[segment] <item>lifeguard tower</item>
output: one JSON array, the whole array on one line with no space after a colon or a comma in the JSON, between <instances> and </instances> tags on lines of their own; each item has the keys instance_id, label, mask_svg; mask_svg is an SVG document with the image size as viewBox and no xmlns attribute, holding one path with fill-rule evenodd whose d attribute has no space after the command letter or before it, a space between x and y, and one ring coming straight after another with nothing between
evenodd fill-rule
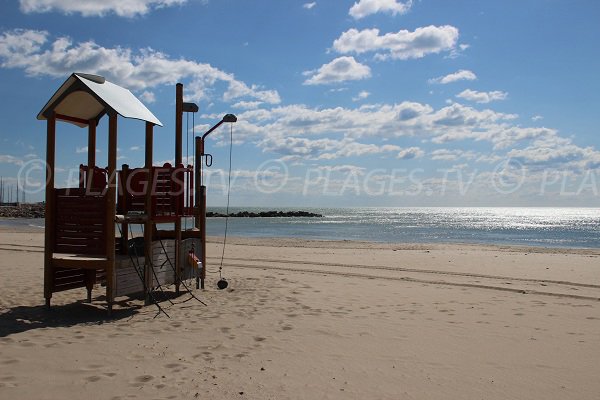
<instances>
[{"instance_id":1,"label":"lifeguard tower","mask_svg":"<svg viewBox=\"0 0 600 400\"><path fill-rule=\"evenodd\" d=\"M194 179L200 183L202 157L204 153L204 136L196 138L196 167L182 164L182 124L184 112L195 112L199 109L194 103L183 103L183 84L176 85L175 165L153 166L153 129L162 124L130 91L95 75L74 73L64 82L36 117L47 122L47 155L44 281L44 294L48 308L54 292L86 287L88 301L92 300L92 290L95 284L105 285L109 315L116 297L144 293L147 303L151 301L154 288L167 284L174 284L177 292L185 279L196 279L196 287L204 288L206 257L205 253L206 243L205 231L206 188L199 185L194 189ZM55 188L55 153L57 120L88 129L87 165L79 165L79 187ZM142 168L130 168L127 164L117 171L118 116L145 122L145 162ZM96 161L96 126L105 115L108 119L108 164L106 168L98 167ZM129 238L129 226L135 224L143 225L143 238ZM191 229L182 229L182 218L194 217L195 221ZM235 116L229 114L217 126L224 122L235 122Z\"/></svg>"}]
</instances>

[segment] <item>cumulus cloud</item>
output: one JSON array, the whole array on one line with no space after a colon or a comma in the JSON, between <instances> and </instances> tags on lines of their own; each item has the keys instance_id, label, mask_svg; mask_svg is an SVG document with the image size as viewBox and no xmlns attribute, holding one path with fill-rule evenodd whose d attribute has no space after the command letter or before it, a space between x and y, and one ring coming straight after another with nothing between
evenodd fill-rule
<instances>
[{"instance_id":1,"label":"cumulus cloud","mask_svg":"<svg viewBox=\"0 0 600 400\"><path fill-rule=\"evenodd\" d=\"M455 161L462 158L469 160L473 159L477 156L474 152L458 149L451 150L447 149L438 149L431 152L431 159L434 160Z\"/></svg>"},{"instance_id":2,"label":"cumulus cloud","mask_svg":"<svg viewBox=\"0 0 600 400\"><path fill-rule=\"evenodd\" d=\"M356 96L351 99L354 101L358 101L363 100L369 97L371 93L367 91L361 91Z\"/></svg>"},{"instance_id":3,"label":"cumulus cloud","mask_svg":"<svg viewBox=\"0 0 600 400\"><path fill-rule=\"evenodd\" d=\"M404 60L421 58L429 54L434 54L452 50L456 46L459 35L458 29L450 25L438 26L431 26L417 28L413 31L401 30L397 32L380 35L380 31L376 28L360 30L354 28L342 33L340 37L333 42L333 49L341 54L375 52L375 58L382 60L391 58Z\"/></svg>"},{"instance_id":4,"label":"cumulus cloud","mask_svg":"<svg viewBox=\"0 0 600 400\"><path fill-rule=\"evenodd\" d=\"M188 0L104 0L100 1L94 0L19 0L21 11L25 13L40 13L57 12L69 15L72 14L80 14L85 17L96 16L103 16L113 13L118 16L123 17L134 17L140 15L144 15L155 9L184 4Z\"/></svg>"},{"instance_id":5,"label":"cumulus cloud","mask_svg":"<svg viewBox=\"0 0 600 400\"><path fill-rule=\"evenodd\" d=\"M427 104L415 102L403 102L398 104L367 104L356 107L315 108L300 104L248 110L238 114L237 135L267 153L279 154L282 160L298 162L332 160L354 157L392 157L403 159L424 157L427 150L431 159L448 163L463 162L493 165L510 157L531 168L553 167L581 173L586 168L600 168L600 153L592 148L583 148L560 136L556 130L540 127L524 127L516 124L517 115L499 112L489 109L476 109L456 102L436 109ZM405 145L401 147L391 141L400 138ZM483 150L479 153L470 150L475 144ZM428 150L416 143L428 143ZM453 147L436 148L436 146L449 144Z\"/></svg>"},{"instance_id":6,"label":"cumulus cloud","mask_svg":"<svg viewBox=\"0 0 600 400\"><path fill-rule=\"evenodd\" d=\"M15 165L20 166L24 164L23 158L16 157L11 155L0 155L0 163L14 164Z\"/></svg>"},{"instance_id":7,"label":"cumulus cloud","mask_svg":"<svg viewBox=\"0 0 600 400\"><path fill-rule=\"evenodd\" d=\"M459 70L459 71L449 74L448 75L430 79L428 82L432 84L446 84L462 80L476 80L477 78L476 74L469 70Z\"/></svg>"},{"instance_id":8,"label":"cumulus cloud","mask_svg":"<svg viewBox=\"0 0 600 400\"><path fill-rule=\"evenodd\" d=\"M361 176L365 174L366 168L348 164L342 165L333 165L335 166L326 165L318 166L317 169L328 172L338 172L344 174L353 174Z\"/></svg>"},{"instance_id":9,"label":"cumulus cloud","mask_svg":"<svg viewBox=\"0 0 600 400\"><path fill-rule=\"evenodd\" d=\"M142 100L147 103L154 103L156 100L155 95L153 92L149 91L143 91L140 96L141 100Z\"/></svg>"},{"instance_id":10,"label":"cumulus cloud","mask_svg":"<svg viewBox=\"0 0 600 400\"><path fill-rule=\"evenodd\" d=\"M316 6L317 3L315 2L311 2L309 3L305 3L303 4L303 8L307 9L311 9Z\"/></svg>"},{"instance_id":11,"label":"cumulus cloud","mask_svg":"<svg viewBox=\"0 0 600 400\"><path fill-rule=\"evenodd\" d=\"M341 140L328 138L322 138L314 139L298 137L294 137L280 134L268 134L259 144L262 148L264 152L276 153L285 156L287 160L296 160L300 159L309 160L331 160L341 158L353 157L394 152L401 150L400 146L392 145L378 145L370 143L361 143L349 138L345 138Z\"/></svg>"},{"instance_id":12,"label":"cumulus cloud","mask_svg":"<svg viewBox=\"0 0 600 400\"><path fill-rule=\"evenodd\" d=\"M430 125L432 108L428 105L412 102L403 102L399 104L387 105L365 105L355 108L336 107L332 108L313 108L299 104L283 106L267 109L250 110L238 114L238 122L235 130L248 141L264 136L266 132L277 132L292 136L322 136L341 135L351 138L364 138L368 137L385 138L393 138L420 134L428 129L425 124Z\"/></svg>"},{"instance_id":13,"label":"cumulus cloud","mask_svg":"<svg viewBox=\"0 0 600 400\"><path fill-rule=\"evenodd\" d=\"M396 158L401 159L410 159L419 158L423 156L425 154L423 150L422 150L418 147L411 147L400 150L397 155Z\"/></svg>"},{"instance_id":14,"label":"cumulus cloud","mask_svg":"<svg viewBox=\"0 0 600 400\"><path fill-rule=\"evenodd\" d=\"M307 76L311 76L303 83L306 85L316 85L336 83L352 80L359 80L371 77L371 71L369 67L358 62L352 57L344 56L335 59L329 63L322 66L316 71L308 71L304 73Z\"/></svg>"},{"instance_id":15,"label":"cumulus cloud","mask_svg":"<svg viewBox=\"0 0 600 400\"><path fill-rule=\"evenodd\" d=\"M233 108L244 109L257 109L264 102L258 101L241 101L231 105Z\"/></svg>"},{"instance_id":16,"label":"cumulus cloud","mask_svg":"<svg viewBox=\"0 0 600 400\"><path fill-rule=\"evenodd\" d=\"M88 151L88 146L83 146L85 147L76 147L76 148L75 152L79 154L83 153L87 153ZM96 149L96 153L100 153L101 151L98 149ZM119 148L118 150L120 150Z\"/></svg>"},{"instance_id":17,"label":"cumulus cloud","mask_svg":"<svg viewBox=\"0 0 600 400\"><path fill-rule=\"evenodd\" d=\"M538 137L528 146L523 148L510 150L507 154L509 158L514 159L521 163L540 169L547 168L565 168L575 172L580 172L586 170L600 168L600 152L591 147L581 147L573 143L571 139L558 136L556 132L554 131L546 135Z\"/></svg>"},{"instance_id":18,"label":"cumulus cloud","mask_svg":"<svg viewBox=\"0 0 600 400\"><path fill-rule=\"evenodd\" d=\"M456 95L456 97L475 102L480 103L488 103L494 101L500 100L504 100L508 97L508 93L500 91L481 92L467 89Z\"/></svg>"},{"instance_id":19,"label":"cumulus cloud","mask_svg":"<svg viewBox=\"0 0 600 400\"><path fill-rule=\"evenodd\" d=\"M412 0L410 0L403 2L396 0L359 0L349 9L349 15L356 19L360 19L376 13L389 13L393 15L408 13L412 5Z\"/></svg>"},{"instance_id":20,"label":"cumulus cloud","mask_svg":"<svg viewBox=\"0 0 600 400\"><path fill-rule=\"evenodd\" d=\"M210 98L212 89L219 84L225 86L222 100L229 101L246 97L272 104L276 104L281 101L277 91L264 89L255 85L249 85L236 79L234 75L220 70L208 64L184 59L173 59L162 53L148 48L137 51L123 47L107 48L99 45L92 41L74 43L70 38L60 37L50 42L48 32L31 30L13 30L0 33L0 68L21 68L30 76L64 77L75 71L92 73L104 76L109 80L135 91L142 91L162 85L170 85L185 79L189 80L187 90L196 99Z\"/></svg>"}]
</instances>

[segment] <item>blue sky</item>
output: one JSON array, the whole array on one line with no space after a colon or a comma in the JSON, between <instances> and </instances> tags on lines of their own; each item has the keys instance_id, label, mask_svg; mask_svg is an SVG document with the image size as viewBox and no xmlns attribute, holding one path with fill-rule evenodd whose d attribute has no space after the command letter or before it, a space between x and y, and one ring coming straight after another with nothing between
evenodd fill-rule
<instances>
[{"instance_id":1,"label":"blue sky","mask_svg":"<svg viewBox=\"0 0 600 400\"><path fill-rule=\"evenodd\" d=\"M234 128L232 204L243 206L596 206L600 197L600 78L600 23L600 3L594 1L543 0L539 1L352 0L348 1L134 0L79 1L69 0L21 0L3 2L0 22L0 173L10 184L20 175L31 199L43 199L41 175L35 160L45 158L45 124L34 117L71 72L95 73L132 90L165 125L155 133L155 161L162 162L174 159L174 84L184 83L187 101L195 101L201 109L195 117L195 133L201 133L229 111L239 116ZM86 131L62 123L58 129L57 186L66 186L73 169L85 161ZM209 205L221 205L225 203L229 126L212 135L206 150L214 155L214 164L207 172ZM143 165L143 123L121 120L119 135L119 164ZM98 163L106 161L106 120L99 125Z\"/></svg>"}]
</instances>

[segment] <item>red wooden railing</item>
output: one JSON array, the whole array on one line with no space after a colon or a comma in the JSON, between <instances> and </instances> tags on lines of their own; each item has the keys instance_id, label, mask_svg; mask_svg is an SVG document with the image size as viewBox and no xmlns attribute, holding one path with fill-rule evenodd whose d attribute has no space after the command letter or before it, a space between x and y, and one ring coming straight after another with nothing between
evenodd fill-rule
<instances>
[{"instance_id":1,"label":"red wooden railing","mask_svg":"<svg viewBox=\"0 0 600 400\"><path fill-rule=\"evenodd\" d=\"M126 214L131 211L148 213L155 222L171 222L180 217L193 215L193 197L194 191L193 170L191 166L185 167L181 165L174 167L167 163L160 167L151 167L150 172L150 180L147 168L140 168L130 169L125 166L119 173L119 195L117 207L118 214ZM149 213L146 209L146 195L148 190L151 190L151 203Z\"/></svg>"}]
</instances>

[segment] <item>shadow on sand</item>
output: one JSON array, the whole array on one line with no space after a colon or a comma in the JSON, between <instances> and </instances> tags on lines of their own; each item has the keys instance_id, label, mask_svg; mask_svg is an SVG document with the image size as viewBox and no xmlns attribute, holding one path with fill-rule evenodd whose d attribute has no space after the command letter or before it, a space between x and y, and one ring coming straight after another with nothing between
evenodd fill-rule
<instances>
[{"instance_id":1,"label":"shadow on sand","mask_svg":"<svg viewBox=\"0 0 600 400\"><path fill-rule=\"evenodd\" d=\"M183 303L194 299L206 305L193 295L176 303L172 302L192 292L184 291L179 294L171 291L154 292L153 297L154 303L143 306L143 296L135 297L130 297L126 300L115 302L111 317L108 316L104 296L96 297L92 304L82 300L77 302L60 305L54 305L48 310L45 305L27 306L18 306L4 310L0 310L0 338L13 334L41 328L69 327L79 325L89 324L99 325L129 318L139 313L142 308L150 308L156 312L156 316L162 315L170 318L164 309L164 304L172 304Z\"/></svg>"},{"instance_id":2,"label":"shadow on sand","mask_svg":"<svg viewBox=\"0 0 600 400\"><path fill-rule=\"evenodd\" d=\"M108 317L106 308L97 304L80 301L80 302L52 306L51 309L47 309L45 305L29 306L19 306L8 309L0 314L0 337L5 337L12 334L43 328L68 327L84 324L93 324L100 325L106 323L131 317L137 313L142 306L140 305L133 305L128 302L117 302L118 308L113 309L112 315Z\"/></svg>"}]
</instances>

